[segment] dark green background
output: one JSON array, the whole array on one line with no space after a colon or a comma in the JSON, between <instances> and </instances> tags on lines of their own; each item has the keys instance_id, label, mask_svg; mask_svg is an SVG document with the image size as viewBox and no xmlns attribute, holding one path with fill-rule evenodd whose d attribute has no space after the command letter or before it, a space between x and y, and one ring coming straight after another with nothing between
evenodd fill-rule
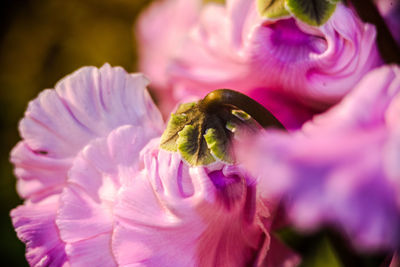
<instances>
[{"instance_id":1,"label":"dark green background","mask_svg":"<svg viewBox=\"0 0 400 267\"><path fill-rule=\"evenodd\" d=\"M20 138L17 129L18 121L22 118L29 100L35 98L40 91L46 88L52 88L58 80L82 66L89 65L102 66L106 61L113 65L120 65L130 72L136 71L133 24L137 15L151 0L41 0L7 0L2 2L0 17L1 22L0 37L0 121L1 132L0 139L1 144L0 165L1 176L0 181L0 205L1 215L0 236L1 266L27 266L24 254L24 246L17 238L12 226L8 212L22 202L15 191L15 179L12 173L12 167L9 161L9 152Z\"/></svg>"}]
</instances>

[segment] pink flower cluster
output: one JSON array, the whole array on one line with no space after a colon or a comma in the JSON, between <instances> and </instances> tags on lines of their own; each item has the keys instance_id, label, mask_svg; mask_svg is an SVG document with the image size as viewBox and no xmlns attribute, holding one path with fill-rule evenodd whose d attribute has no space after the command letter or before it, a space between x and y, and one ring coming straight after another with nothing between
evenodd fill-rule
<instances>
[{"instance_id":1,"label":"pink flower cluster","mask_svg":"<svg viewBox=\"0 0 400 267\"><path fill-rule=\"evenodd\" d=\"M290 223L305 232L333 225L348 237L356 248L363 251L393 251L400 248L400 70L396 65L384 66L376 45L377 30L374 25L363 22L351 7L339 2L331 18L322 26L311 26L292 16L273 20L264 18L257 12L255 0L225 0L226 4L206 3L200 0L163 0L153 3L141 16L136 24L141 70L157 95L162 113L155 106L146 89L149 83L143 74L128 74L122 68L105 65L101 68L85 67L64 78L52 89L45 90L30 103L19 127L22 139L11 152L11 161L15 166L18 193L25 200L22 205L11 211L12 221L18 236L26 245L26 258L32 266L296 266L301 258L271 234L278 224L286 223L277 214L278 206L282 203ZM231 88L254 98L273 114L290 131L264 130L258 135L240 139L235 150L238 160L233 165L220 161L204 166L190 166L179 153L160 149L160 137L165 128L162 116L167 117L177 104L189 99L204 97L208 92L220 88Z\"/></svg>"}]
</instances>

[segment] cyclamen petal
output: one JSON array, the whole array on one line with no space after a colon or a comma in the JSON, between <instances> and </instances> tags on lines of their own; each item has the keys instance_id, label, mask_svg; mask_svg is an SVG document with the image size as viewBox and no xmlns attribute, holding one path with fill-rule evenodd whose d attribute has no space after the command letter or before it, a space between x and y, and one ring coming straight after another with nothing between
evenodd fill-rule
<instances>
[{"instance_id":1,"label":"cyclamen petal","mask_svg":"<svg viewBox=\"0 0 400 267\"><path fill-rule=\"evenodd\" d=\"M373 71L364 78L354 90L339 104L326 113L316 117L314 121L305 124L302 130L291 134L271 131L263 133L255 142L256 146L246 145L241 157L248 162L247 166L259 179L259 187L263 194L283 197L291 220L302 229L314 229L327 224L336 226L347 234L358 248L366 250L393 250L400 247L400 204L399 197L400 193L399 144L399 129L400 69L396 66L386 66Z\"/></svg>"},{"instance_id":2,"label":"cyclamen petal","mask_svg":"<svg viewBox=\"0 0 400 267\"><path fill-rule=\"evenodd\" d=\"M79 70L63 79L56 85L55 90L46 90L30 103L24 117L20 123L20 131L23 141L15 147L11 154L11 160L16 166L15 172L20 181L18 187L19 192L22 197L39 197L50 193L59 192L66 180L67 171L71 165L73 158L90 140L107 135L113 129L123 124L140 125L160 132L163 126L161 117L148 94L144 89L148 82L141 74L128 75L122 68L112 68L106 63L102 68L86 67ZM29 187L34 184L34 188Z\"/></svg>"},{"instance_id":3,"label":"cyclamen petal","mask_svg":"<svg viewBox=\"0 0 400 267\"><path fill-rule=\"evenodd\" d=\"M138 265L153 266L243 266L252 263L258 266L263 264L269 245L269 236L265 227L264 223L271 219L269 212L257 196L256 185L252 185L249 178L237 167L217 164L211 169L204 167L190 167L185 164L179 154L159 150L158 138L152 142L142 151L145 168L128 184L122 185L115 208L115 217L116 221L112 244L118 264L122 266L134 266ZM286 253L282 260L287 262L288 266L294 266L298 261L297 256Z\"/></svg>"},{"instance_id":4,"label":"cyclamen petal","mask_svg":"<svg viewBox=\"0 0 400 267\"><path fill-rule=\"evenodd\" d=\"M111 239L109 234L108 233L104 234L101 234L93 238L88 239L77 242L73 244L66 244L66 250L72 266L82 267L91 266L106 266L108 267L117 266L114 261L112 255L110 248Z\"/></svg>"},{"instance_id":5,"label":"cyclamen petal","mask_svg":"<svg viewBox=\"0 0 400 267\"><path fill-rule=\"evenodd\" d=\"M68 266L68 261L65 252L65 244L60 240L58 230L55 223L55 218L58 205L58 198L53 196L36 203L27 203L11 211L12 221L19 239L26 243L26 257L31 267L32 266L38 267L45 266Z\"/></svg>"},{"instance_id":6,"label":"cyclamen petal","mask_svg":"<svg viewBox=\"0 0 400 267\"><path fill-rule=\"evenodd\" d=\"M261 81L270 87L284 90L288 94L296 96L302 101L317 108L335 103L351 90L356 83L369 71L381 63L376 46L376 31L373 25L363 23L352 10L339 3L336 10L327 23L318 28L312 27L292 19L282 20L275 23L260 25L253 30L248 52L253 66L252 73L257 77L261 77Z\"/></svg>"},{"instance_id":7,"label":"cyclamen petal","mask_svg":"<svg viewBox=\"0 0 400 267\"><path fill-rule=\"evenodd\" d=\"M27 244L26 255L31 266L59 266L71 264L81 266L105 264L115 262L110 249L98 256L94 248L110 247L112 224L112 213L113 197L119 188L123 170L122 166L129 165L131 169L138 168L137 164L140 150L150 139L161 134L163 123L161 116L146 90L147 81L142 74L129 75L121 68L112 68L107 64L101 68L87 67L80 69L57 84L55 90L46 90L30 103L24 119L20 122L20 131L23 139L11 152L11 161L16 165L15 174L19 178L18 189L20 195L27 198L24 204L11 212L12 221L20 239Z\"/></svg>"},{"instance_id":8,"label":"cyclamen petal","mask_svg":"<svg viewBox=\"0 0 400 267\"><path fill-rule=\"evenodd\" d=\"M202 0L170 0L166 1L159 1L152 3L150 7L140 15L138 22L135 28L135 32L138 37L139 64L141 72L151 78L151 86L165 90L169 90L170 84L166 73L170 61L173 56L171 52L175 50L186 36L190 28L197 20L200 10ZM165 94L158 99L161 110L165 110L166 118L171 110L175 104L171 95Z\"/></svg>"},{"instance_id":9,"label":"cyclamen petal","mask_svg":"<svg viewBox=\"0 0 400 267\"><path fill-rule=\"evenodd\" d=\"M77 156L69 173L68 183L61 196L61 202L56 220L62 240L66 242L68 256L72 264L80 264L84 267L89 261L91 265L98 266L108 262L108 266L116 265L111 250L110 242L113 230L113 209L117 193L123 181L129 181L137 176L136 172L139 168L139 152L151 137L143 128L127 125L122 126L111 132L108 137L93 141ZM101 257L97 257L95 251L89 246L100 246L104 248ZM154 131L152 136L160 134Z\"/></svg>"}]
</instances>

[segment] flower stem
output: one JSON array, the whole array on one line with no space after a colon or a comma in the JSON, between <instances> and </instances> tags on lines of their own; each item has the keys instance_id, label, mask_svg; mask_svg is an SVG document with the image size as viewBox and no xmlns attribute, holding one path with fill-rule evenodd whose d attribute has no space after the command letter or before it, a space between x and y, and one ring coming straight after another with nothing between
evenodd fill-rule
<instances>
[{"instance_id":1,"label":"flower stem","mask_svg":"<svg viewBox=\"0 0 400 267\"><path fill-rule=\"evenodd\" d=\"M357 12L359 16L363 21L371 23L375 25L377 29L377 42L379 51L384 61L388 64L393 63L400 64L400 49L392 35L383 18L374 3L370 0L347 0L347 2L350 2Z\"/></svg>"},{"instance_id":2,"label":"flower stem","mask_svg":"<svg viewBox=\"0 0 400 267\"><path fill-rule=\"evenodd\" d=\"M218 89L207 94L205 98L201 101L200 105L203 110L207 112L212 112L220 109L226 107L237 108L247 113L260 124L263 128L274 127L278 128L285 129L283 125L266 109L260 104L254 100L247 96L241 93L232 90L226 89Z\"/></svg>"}]
</instances>

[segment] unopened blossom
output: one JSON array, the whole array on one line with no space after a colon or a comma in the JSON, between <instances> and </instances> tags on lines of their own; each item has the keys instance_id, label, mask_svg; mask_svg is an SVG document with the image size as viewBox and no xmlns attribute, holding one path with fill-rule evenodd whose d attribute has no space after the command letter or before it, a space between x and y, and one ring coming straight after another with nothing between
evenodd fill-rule
<instances>
[{"instance_id":1,"label":"unopened blossom","mask_svg":"<svg viewBox=\"0 0 400 267\"><path fill-rule=\"evenodd\" d=\"M230 165L220 162L211 165L191 167L183 161L180 154L159 149L159 140L164 124L158 111L145 89L148 82L142 74L127 74L122 68L113 68L106 64L101 68L85 67L66 77L53 88L46 90L30 103L20 126L22 140L12 151L11 158L18 181L18 193L25 199L24 204L11 211L12 221L19 238L26 244L26 256L30 266L125 266L134 265L157 266L245 266L249 264L257 266L295 266L300 259L270 235L274 218L274 206L272 201L261 198L254 179L238 165Z\"/></svg>"},{"instance_id":2,"label":"unopened blossom","mask_svg":"<svg viewBox=\"0 0 400 267\"><path fill-rule=\"evenodd\" d=\"M247 162L247 166L258 179L260 191L269 196L282 197L291 221L299 228L305 230L315 230L322 226L332 225L343 231L353 242L357 248L365 250L394 250L400 246L400 170L399 166L400 136L400 69L396 66L386 66L373 71L365 76L351 93L344 98L342 102L324 114L318 116L312 121L305 124L302 129L291 134L274 131L266 131L255 141L253 146L246 145L240 155Z\"/></svg>"},{"instance_id":3,"label":"unopened blossom","mask_svg":"<svg viewBox=\"0 0 400 267\"><path fill-rule=\"evenodd\" d=\"M376 38L376 31L374 26L361 21L354 11L342 4L338 4L332 17L321 27L310 26L292 17L272 20L262 18L256 8L256 1L238 0L227 0L225 6L213 3L203 6L196 22L189 30L185 29L186 38L180 42L176 42L170 51L169 64L150 62L143 70L151 75L150 70L165 66L163 72L166 83L162 86L155 85L161 95L173 95L175 101L192 95L203 96L209 91L219 88L233 88L247 94L263 104L288 128L296 128L309 118L318 110L322 110L338 101L351 90L364 74L381 63L375 42ZM161 35L154 37L154 46L161 46L164 42ZM166 10L160 8L152 12L158 12L158 18L164 17ZM145 13L141 18L149 25L158 20L146 19ZM282 102L279 108L275 108L276 101ZM186 13L183 9L175 9L180 13ZM140 46L142 38L139 33L138 38ZM142 49L146 51L146 45L141 45Z\"/></svg>"}]
</instances>

